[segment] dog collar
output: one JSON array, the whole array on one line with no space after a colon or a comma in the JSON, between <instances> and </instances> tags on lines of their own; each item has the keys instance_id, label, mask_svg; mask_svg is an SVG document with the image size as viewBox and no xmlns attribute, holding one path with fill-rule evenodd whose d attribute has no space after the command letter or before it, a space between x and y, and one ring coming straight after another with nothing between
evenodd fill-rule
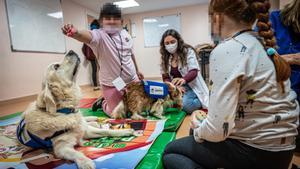
<instances>
[{"instance_id":1,"label":"dog collar","mask_svg":"<svg viewBox=\"0 0 300 169\"><path fill-rule=\"evenodd\" d=\"M57 112L65 114L68 114L75 113L75 109L73 108L61 108L63 109L58 109Z\"/></svg>"}]
</instances>

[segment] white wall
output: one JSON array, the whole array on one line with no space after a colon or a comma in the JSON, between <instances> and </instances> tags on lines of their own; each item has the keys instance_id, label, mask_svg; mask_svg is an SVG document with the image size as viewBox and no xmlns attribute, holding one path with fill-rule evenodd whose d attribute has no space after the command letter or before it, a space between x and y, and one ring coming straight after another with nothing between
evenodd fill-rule
<instances>
[{"instance_id":1,"label":"white wall","mask_svg":"<svg viewBox=\"0 0 300 169\"><path fill-rule=\"evenodd\" d=\"M270 0L271 6L271 10L270 8L271 12L273 10L278 10L280 5L280 4L279 0Z\"/></svg>"},{"instance_id":2,"label":"white wall","mask_svg":"<svg viewBox=\"0 0 300 169\"><path fill-rule=\"evenodd\" d=\"M157 11L127 15L123 18L130 19L132 23L136 23L136 38L134 38L134 49L138 64L139 67L142 73L144 73L145 77L160 77L160 58L159 47L147 48L144 47L143 18L148 17L161 16L174 14L181 13L181 34L186 43L190 44L190 45L194 46L200 43L204 43L211 42L209 30L208 9L208 5L207 4L203 5L196 5L187 7L183 7L172 9Z\"/></svg>"},{"instance_id":3,"label":"white wall","mask_svg":"<svg viewBox=\"0 0 300 169\"><path fill-rule=\"evenodd\" d=\"M12 52L10 48L10 42L7 18L6 13L4 0L0 0L0 70L0 101L36 94L40 91L43 74L47 66L48 65L53 62L57 62L63 60L64 54L31 53L17 52ZM85 29L87 21L86 20L86 13L93 13L97 16L96 12L86 9L70 0L62 0L62 7L64 15L64 23L72 23L80 29ZM80 85L86 84L90 84L89 64L83 62L85 60L81 51L82 44L74 40L68 38L66 41L67 50L73 50L79 54L83 63L79 72L78 81Z\"/></svg>"},{"instance_id":4,"label":"white wall","mask_svg":"<svg viewBox=\"0 0 300 169\"><path fill-rule=\"evenodd\" d=\"M269 10L278 10L280 6L280 1L278 0L270 0L271 5L271 9Z\"/></svg>"},{"instance_id":5,"label":"white wall","mask_svg":"<svg viewBox=\"0 0 300 169\"><path fill-rule=\"evenodd\" d=\"M293 1L291 0L280 0L280 9L283 9L285 5Z\"/></svg>"}]
</instances>

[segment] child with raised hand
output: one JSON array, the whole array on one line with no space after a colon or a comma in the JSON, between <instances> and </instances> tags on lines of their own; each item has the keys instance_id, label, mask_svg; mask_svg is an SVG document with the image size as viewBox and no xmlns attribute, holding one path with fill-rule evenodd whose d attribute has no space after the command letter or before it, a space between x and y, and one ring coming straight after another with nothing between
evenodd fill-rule
<instances>
[{"instance_id":1,"label":"child with raised hand","mask_svg":"<svg viewBox=\"0 0 300 169\"><path fill-rule=\"evenodd\" d=\"M87 44L93 51L97 57L97 60L100 67L99 74L99 79L102 87L103 97L94 104L93 109L102 108L105 113L110 116L113 110L122 99L123 94L122 89L129 83L135 81L139 81L139 79L143 79L143 75L139 73L133 52L133 45L132 40L127 31L122 29L122 16L120 8L111 3L107 3L101 8L99 21L101 28L90 31L88 30L79 30L71 24L67 24L63 26L62 31L64 34L79 41Z\"/></svg>"}]
</instances>

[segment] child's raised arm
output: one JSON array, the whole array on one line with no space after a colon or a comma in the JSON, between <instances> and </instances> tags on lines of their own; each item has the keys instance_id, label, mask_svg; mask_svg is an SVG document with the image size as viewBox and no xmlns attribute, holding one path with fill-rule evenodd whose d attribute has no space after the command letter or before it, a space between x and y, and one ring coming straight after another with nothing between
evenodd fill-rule
<instances>
[{"instance_id":1,"label":"child's raised arm","mask_svg":"<svg viewBox=\"0 0 300 169\"><path fill-rule=\"evenodd\" d=\"M63 34L73 38L81 42L86 43L90 43L91 39L92 41L92 36L90 32L86 30L80 30L80 31L71 24L66 24L61 28L63 33Z\"/></svg>"}]
</instances>

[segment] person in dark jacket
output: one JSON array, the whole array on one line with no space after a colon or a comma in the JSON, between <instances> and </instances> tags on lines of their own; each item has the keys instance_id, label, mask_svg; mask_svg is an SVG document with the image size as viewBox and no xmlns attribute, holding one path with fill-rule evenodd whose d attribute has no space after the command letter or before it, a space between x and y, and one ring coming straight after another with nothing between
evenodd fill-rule
<instances>
[{"instance_id":1,"label":"person in dark jacket","mask_svg":"<svg viewBox=\"0 0 300 169\"><path fill-rule=\"evenodd\" d=\"M92 68L92 78L93 82L94 90L99 90L100 88L98 82L99 84L97 76L97 69L98 65L97 62L96 57L91 48L85 44L84 44L82 48L82 51L86 58L86 59L90 61ZM99 27L100 27L98 22L95 18L95 20L93 20L90 26L91 31L92 30L95 29L99 29Z\"/></svg>"}]
</instances>

